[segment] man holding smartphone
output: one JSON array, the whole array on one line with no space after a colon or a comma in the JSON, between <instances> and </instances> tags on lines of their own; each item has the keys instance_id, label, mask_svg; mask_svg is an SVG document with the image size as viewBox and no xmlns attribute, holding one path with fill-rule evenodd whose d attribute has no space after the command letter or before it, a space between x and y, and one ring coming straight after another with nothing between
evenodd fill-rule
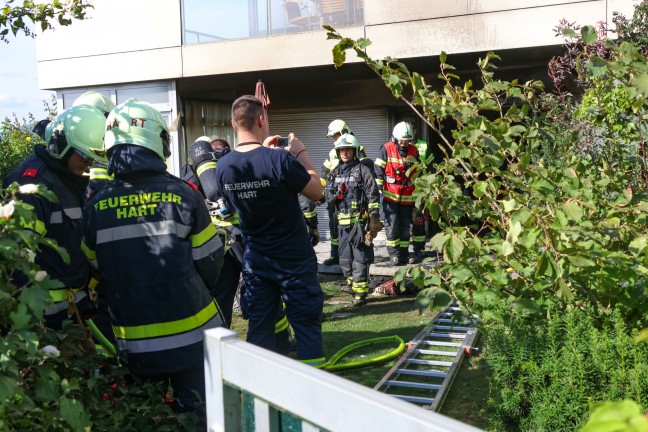
<instances>
[{"instance_id":1,"label":"man holding smartphone","mask_svg":"<svg viewBox=\"0 0 648 432\"><path fill-rule=\"evenodd\" d=\"M243 274L246 289L241 299L241 306L249 321L247 342L275 351L275 319L283 298L288 319L294 330L297 343L297 358L304 363L320 368L326 366L322 343L320 318L323 305L323 295L317 276L317 260L310 241L298 200L299 193L314 201L322 197L322 184L302 142L291 133L287 147L279 147L279 136L268 137L269 129L262 103L258 98L247 95L239 98L232 104L232 124L238 136L239 145L220 160L216 172L218 187L238 212L244 247Z\"/></svg>"}]
</instances>

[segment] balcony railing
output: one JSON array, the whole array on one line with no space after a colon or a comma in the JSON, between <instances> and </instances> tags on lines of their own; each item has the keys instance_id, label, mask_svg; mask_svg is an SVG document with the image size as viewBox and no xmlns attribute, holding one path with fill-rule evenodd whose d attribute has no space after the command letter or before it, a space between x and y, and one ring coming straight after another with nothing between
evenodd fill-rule
<instances>
[{"instance_id":1,"label":"balcony railing","mask_svg":"<svg viewBox=\"0 0 648 432\"><path fill-rule=\"evenodd\" d=\"M359 0L182 0L183 18L183 44L189 44L251 38L320 30L325 23L337 28L364 25L364 0Z\"/></svg>"}]
</instances>

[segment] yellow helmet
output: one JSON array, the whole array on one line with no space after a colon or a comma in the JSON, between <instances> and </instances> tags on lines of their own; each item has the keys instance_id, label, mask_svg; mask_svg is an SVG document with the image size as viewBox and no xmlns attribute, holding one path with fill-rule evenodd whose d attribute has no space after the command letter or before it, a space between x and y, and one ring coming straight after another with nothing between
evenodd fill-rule
<instances>
[{"instance_id":1,"label":"yellow helmet","mask_svg":"<svg viewBox=\"0 0 648 432\"><path fill-rule=\"evenodd\" d=\"M48 152L54 157L60 159L64 157L71 149L75 149L86 156L98 161L106 162L103 150L103 142L105 117L99 109L89 105L80 105L72 107L65 111L46 127L45 134Z\"/></svg>"},{"instance_id":2,"label":"yellow helmet","mask_svg":"<svg viewBox=\"0 0 648 432\"><path fill-rule=\"evenodd\" d=\"M115 146L126 144L134 145L150 149L158 155L162 160L166 160L170 155L170 137L167 126L160 112L151 104L132 98L119 105L112 110L105 122L105 147L106 153Z\"/></svg>"}]
</instances>

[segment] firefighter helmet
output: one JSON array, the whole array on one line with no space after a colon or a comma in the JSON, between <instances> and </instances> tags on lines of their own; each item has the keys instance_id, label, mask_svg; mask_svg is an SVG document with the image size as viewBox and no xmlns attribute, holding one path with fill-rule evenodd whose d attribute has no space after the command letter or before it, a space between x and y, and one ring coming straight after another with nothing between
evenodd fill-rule
<instances>
[{"instance_id":1,"label":"firefighter helmet","mask_svg":"<svg viewBox=\"0 0 648 432\"><path fill-rule=\"evenodd\" d=\"M146 148L157 154L162 160L166 160L170 155L170 137L167 126L160 112L151 104L132 98L115 107L111 112L105 122L106 133L105 138L105 148L107 152L117 145L129 144Z\"/></svg>"},{"instance_id":2,"label":"firefighter helmet","mask_svg":"<svg viewBox=\"0 0 648 432\"><path fill-rule=\"evenodd\" d=\"M343 134L335 141L334 146L336 152L339 159L340 151L342 149L350 148L354 150L354 159L359 157L358 153L360 149L360 145L356 137L350 134Z\"/></svg>"},{"instance_id":3,"label":"firefighter helmet","mask_svg":"<svg viewBox=\"0 0 648 432\"><path fill-rule=\"evenodd\" d=\"M115 105L109 97L101 93L94 91L87 91L80 96L74 101L73 106L84 105L90 105L98 109L103 112L106 118L115 106Z\"/></svg>"},{"instance_id":4,"label":"firefighter helmet","mask_svg":"<svg viewBox=\"0 0 648 432\"><path fill-rule=\"evenodd\" d=\"M79 105L72 107L65 111L46 127L45 136L48 151L54 158L62 159L72 148L86 156L95 160L106 162L103 149L103 144L105 117L99 109L88 105Z\"/></svg>"},{"instance_id":5,"label":"firefighter helmet","mask_svg":"<svg viewBox=\"0 0 648 432\"><path fill-rule=\"evenodd\" d=\"M406 141L411 141L413 138L413 130L411 124L406 122L400 122L394 128L392 134L394 142L401 141L399 140Z\"/></svg>"},{"instance_id":6,"label":"firefighter helmet","mask_svg":"<svg viewBox=\"0 0 648 432\"><path fill-rule=\"evenodd\" d=\"M329 124L328 128L327 137L331 137L337 134L343 135L346 134L353 134L349 127L344 120L336 119Z\"/></svg>"}]
</instances>

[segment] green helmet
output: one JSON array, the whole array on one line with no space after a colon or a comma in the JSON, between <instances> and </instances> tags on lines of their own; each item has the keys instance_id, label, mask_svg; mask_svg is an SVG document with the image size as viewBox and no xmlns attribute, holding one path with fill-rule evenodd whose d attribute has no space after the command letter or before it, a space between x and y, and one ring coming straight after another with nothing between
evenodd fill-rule
<instances>
[{"instance_id":1,"label":"green helmet","mask_svg":"<svg viewBox=\"0 0 648 432\"><path fill-rule=\"evenodd\" d=\"M360 145L356 137L350 134L343 134L334 142L334 147L339 157L339 149L350 148L354 149L354 156L358 158L358 152L360 148Z\"/></svg>"},{"instance_id":2,"label":"green helmet","mask_svg":"<svg viewBox=\"0 0 648 432\"><path fill-rule=\"evenodd\" d=\"M106 120L105 149L108 153L114 146L128 144L139 146L152 150L164 161L170 156L170 137L167 126L160 112L151 104L132 98L113 109Z\"/></svg>"},{"instance_id":3,"label":"green helmet","mask_svg":"<svg viewBox=\"0 0 648 432\"><path fill-rule=\"evenodd\" d=\"M351 130L344 120L336 119L329 124L328 128L327 137L331 137L336 134L344 135L345 134L352 134Z\"/></svg>"},{"instance_id":4,"label":"green helmet","mask_svg":"<svg viewBox=\"0 0 648 432\"><path fill-rule=\"evenodd\" d=\"M413 130L411 124L406 122L400 122L394 127L392 135L393 137L393 141L396 142L400 140L407 141L411 141L413 138Z\"/></svg>"},{"instance_id":5,"label":"green helmet","mask_svg":"<svg viewBox=\"0 0 648 432\"><path fill-rule=\"evenodd\" d=\"M48 152L54 157L60 159L64 157L71 149L75 149L84 155L98 161L106 162L103 150L103 139L105 127L105 117L99 109L88 105L79 105L67 109L48 125L45 132Z\"/></svg>"},{"instance_id":6,"label":"green helmet","mask_svg":"<svg viewBox=\"0 0 648 432\"><path fill-rule=\"evenodd\" d=\"M115 105L109 97L101 93L94 91L87 91L80 96L74 101L73 106L84 105L89 105L94 107L98 109L103 112L106 118L115 106Z\"/></svg>"}]
</instances>

